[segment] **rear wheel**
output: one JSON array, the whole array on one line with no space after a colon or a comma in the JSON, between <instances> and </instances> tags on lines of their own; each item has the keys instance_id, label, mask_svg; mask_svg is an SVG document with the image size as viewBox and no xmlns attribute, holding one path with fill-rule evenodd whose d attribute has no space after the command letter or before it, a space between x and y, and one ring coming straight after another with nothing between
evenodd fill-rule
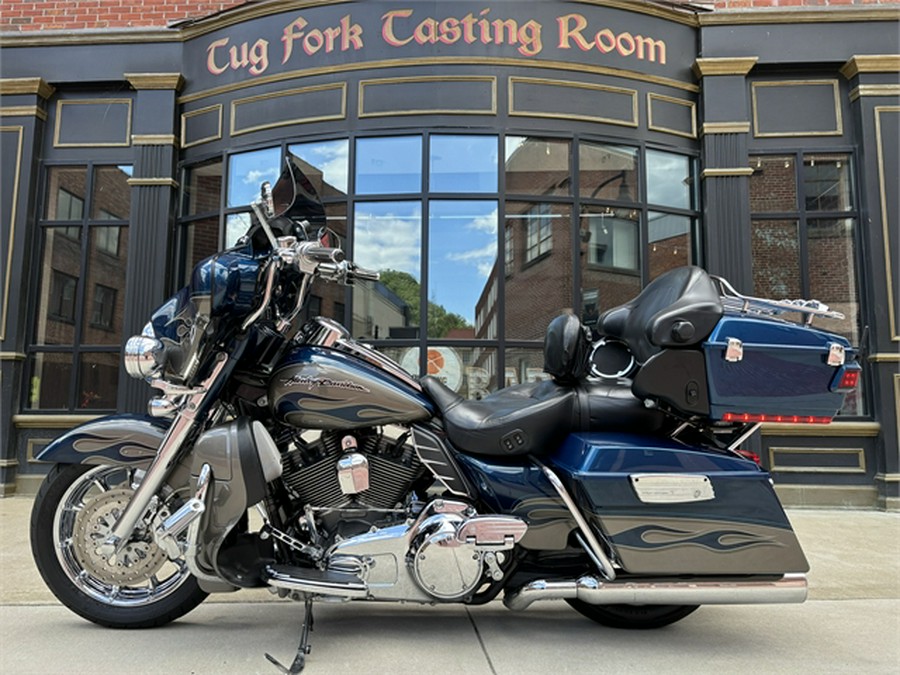
<instances>
[{"instance_id":1,"label":"rear wheel","mask_svg":"<svg viewBox=\"0 0 900 675\"><path fill-rule=\"evenodd\" d=\"M179 618L200 604L207 596L190 573L183 558L172 560L157 546L149 532L137 532L125 548L111 562L97 550L134 493L135 470L127 468L108 466L58 465L51 470L41 487L35 500L31 520L31 541L33 555L42 577L56 597L71 610L92 622L115 628L144 628L162 625ZM177 498L170 490L169 499L172 506L177 506Z\"/></svg>"},{"instance_id":2,"label":"rear wheel","mask_svg":"<svg viewBox=\"0 0 900 675\"><path fill-rule=\"evenodd\" d=\"M577 599L565 600L577 611L583 615L605 626L626 629L655 629L677 622L695 611L700 606L677 605L593 605Z\"/></svg>"}]
</instances>

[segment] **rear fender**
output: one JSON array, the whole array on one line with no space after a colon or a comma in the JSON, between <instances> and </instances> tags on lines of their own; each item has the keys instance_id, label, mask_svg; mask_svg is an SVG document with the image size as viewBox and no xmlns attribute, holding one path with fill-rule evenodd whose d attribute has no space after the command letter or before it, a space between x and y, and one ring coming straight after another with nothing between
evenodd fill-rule
<instances>
[{"instance_id":1,"label":"rear fender","mask_svg":"<svg viewBox=\"0 0 900 675\"><path fill-rule=\"evenodd\" d=\"M68 464L148 465L156 455L171 422L167 419L136 415L115 415L92 421L74 428L57 438L39 452L35 459L44 462Z\"/></svg>"}]
</instances>

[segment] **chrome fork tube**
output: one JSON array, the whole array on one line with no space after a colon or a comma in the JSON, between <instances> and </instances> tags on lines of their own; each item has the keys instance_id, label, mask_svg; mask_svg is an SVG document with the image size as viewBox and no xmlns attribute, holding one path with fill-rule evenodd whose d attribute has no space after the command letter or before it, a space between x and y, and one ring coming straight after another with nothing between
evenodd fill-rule
<instances>
[{"instance_id":1,"label":"chrome fork tube","mask_svg":"<svg viewBox=\"0 0 900 675\"><path fill-rule=\"evenodd\" d=\"M113 555L121 551L130 539L137 524L144 516L154 497L159 491L178 460L182 446L194 427L198 410L210 387L218 378L228 359L224 353L220 353L211 374L196 392L190 395L186 403L169 429L154 459L124 510L99 549L105 555Z\"/></svg>"}]
</instances>

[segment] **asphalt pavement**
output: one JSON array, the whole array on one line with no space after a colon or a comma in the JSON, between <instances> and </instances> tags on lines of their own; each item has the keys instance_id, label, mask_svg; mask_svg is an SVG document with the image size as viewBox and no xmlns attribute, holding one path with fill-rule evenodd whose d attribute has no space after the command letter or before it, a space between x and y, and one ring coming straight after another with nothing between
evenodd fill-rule
<instances>
[{"instance_id":1,"label":"asphalt pavement","mask_svg":"<svg viewBox=\"0 0 900 675\"><path fill-rule=\"evenodd\" d=\"M537 603L519 614L508 610L498 601L479 607L359 603L317 604L306 674L525 675L576 673L829 673L900 674L900 514L870 511L792 510L788 513L811 564L809 601L801 605L705 606L679 623L656 631L624 631L602 627L578 615L563 602ZM27 529L31 498L14 497L0 500L0 674L84 675L161 673L180 675L278 673L264 657L266 651L287 665L294 658L303 612L301 604L275 598L264 589L212 597L183 619L161 628L138 631L105 630L80 618L61 606L44 586L31 560Z\"/></svg>"}]
</instances>

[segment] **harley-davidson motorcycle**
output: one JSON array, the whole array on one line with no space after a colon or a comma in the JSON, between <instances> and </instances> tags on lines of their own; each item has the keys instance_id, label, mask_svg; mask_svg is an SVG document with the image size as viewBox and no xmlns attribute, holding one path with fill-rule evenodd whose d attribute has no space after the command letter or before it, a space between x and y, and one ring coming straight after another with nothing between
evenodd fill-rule
<instances>
[{"instance_id":1,"label":"harley-davidson motorcycle","mask_svg":"<svg viewBox=\"0 0 900 675\"><path fill-rule=\"evenodd\" d=\"M297 657L283 672L299 673L305 665L314 600L349 600L482 604L499 597L514 611L540 600L565 599L576 611L608 627L657 628L680 620L704 604L788 603L806 600L808 563L765 471L741 447L763 422L828 423L857 383L861 367L848 340L810 326L815 316L841 317L813 301L772 301L741 296L724 280L691 266L660 275L633 300L602 315L592 334L571 313L552 320L546 332L544 381L512 386L476 400L466 400L434 377L413 377L392 360L355 339L337 322L319 317L294 326L314 283L374 282L379 276L345 260L336 235L325 227L324 208L296 158L290 157L275 187L263 184L252 228L237 246L198 263L187 286L159 308L141 334L126 342L126 372L161 390L145 416L115 415L80 425L46 446L37 459L54 463L35 500L31 524L33 556L47 585L64 605L88 620L110 627L139 628L163 625L194 609L209 594L259 586L306 604Z\"/></svg>"}]
</instances>

